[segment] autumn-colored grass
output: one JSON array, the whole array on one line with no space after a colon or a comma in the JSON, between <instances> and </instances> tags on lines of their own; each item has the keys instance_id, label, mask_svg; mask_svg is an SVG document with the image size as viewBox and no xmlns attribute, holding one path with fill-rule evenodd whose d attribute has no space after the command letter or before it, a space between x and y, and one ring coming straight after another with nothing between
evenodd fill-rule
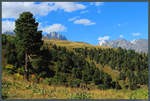
<instances>
[{"instance_id":1,"label":"autumn-colored grass","mask_svg":"<svg viewBox=\"0 0 150 101\"><path fill-rule=\"evenodd\" d=\"M86 90L79 88L71 88L69 87L49 85L42 83L37 84L37 83L31 81L31 82L24 81L22 78L18 78L16 75L12 75L5 72L3 72L2 75L2 94L4 99L148 99L148 91L147 87L145 88L141 88L137 90L133 90L133 91L127 89L117 90L112 89L106 90L93 89L91 90Z\"/></svg>"},{"instance_id":2,"label":"autumn-colored grass","mask_svg":"<svg viewBox=\"0 0 150 101\"><path fill-rule=\"evenodd\" d=\"M65 40L53 40L55 39L51 40L46 40L45 38L44 42L46 43L50 43L55 44L58 46L63 46L70 49L72 51L74 51L70 48L86 48L84 47L93 48L103 48L101 49L111 48L109 47L100 46L96 45L91 45L86 43L80 42L79 42L65 41L67 40L63 41ZM102 65L98 64L97 65L95 61L93 61L100 70L102 70L110 75L111 75L112 79L115 80L119 75L119 71L111 69L111 67L107 65L106 65L103 67ZM86 60L90 62L91 62L91 61L88 57Z\"/></svg>"},{"instance_id":3,"label":"autumn-colored grass","mask_svg":"<svg viewBox=\"0 0 150 101\"><path fill-rule=\"evenodd\" d=\"M56 40L52 39L54 40L44 40L45 43L49 43L56 44L58 46L64 46L70 48L82 48L86 47L91 48L107 48L109 47L104 47L100 46L96 45L98 46L87 44L88 43L78 42L67 41L65 40L66 41L62 40Z\"/></svg>"}]
</instances>

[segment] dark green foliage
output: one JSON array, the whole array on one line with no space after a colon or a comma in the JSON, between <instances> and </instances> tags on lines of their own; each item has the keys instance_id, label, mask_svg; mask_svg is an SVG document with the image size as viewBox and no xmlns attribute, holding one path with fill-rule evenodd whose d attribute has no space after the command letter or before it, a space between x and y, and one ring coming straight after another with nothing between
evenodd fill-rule
<instances>
[{"instance_id":1,"label":"dark green foliage","mask_svg":"<svg viewBox=\"0 0 150 101\"><path fill-rule=\"evenodd\" d=\"M98 87L98 89L103 90L108 89L106 85L103 84L99 84Z\"/></svg>"},{"instance_id":2,"label":"dark green foliage","mask_svg":"<svg viewBox=\"0 0 150 101\"><path fill-rule=\"evenodd\" d=\"M35 21L35 17L34 19L32 13L28 12L23 12L24 13L20 14L20 16L15 22L15 28L14 32L16 33L17 46L19 46L16 48L24 48L25 53L29 54L33 54L38 53L40 48L42 44L43 43L41 39L42 37L41 31L37 31L38 27L38 22Z\"/></svg>"},{"instance_id":3,"label":"dark green foliage","mask_svg":"<svg viewBox=\"0 0 150 101\"><path fill-rule=\"evenodd\" d=\"M16 21L16 26L15 30L16 36L7 35L3 34L2 37L2 54L5 59L6 64L11 64L14 66L13 73L17 72L24 75L27 71L24 70L28 69L29 74L35 74L38 81L40 77L48 79L45 81L49 84L62 85L74 87L78 87L83 84L88 85L93 84L98 85L98 89L107 89L112 88L117 89L121 89L121 86L119 84L119 80L127 80L126 87L132 89L136 89L138 84L143 85L148 85L148 54L141 54L137 53L133 50L126 50L121 48L115 49L117 50L112 49L90 48L84 47L86 48L73 48L74 51L70 50L65 47L61 47L54 44L44 44L43 46L43 41L41 40L42 34L41 36L41 31L37 31L38 24L33 16L30 12L23 12L20 16ZM103 66L108 65L114 70L120 71L120 74L116 81L112 81L112 77L107 73L97 68L95 63L100 64ZM86 60L90 58L90 62ZM48 48L49 45L52 48Z\"/></svg>"},{"instance_id":4,"label":"dark green foliage","mask_svg":"<svg viewBox=\"0 0 150 101\"><path fill-rule=\"evenodd\" d=\"M81 80L79 79L72 79L70 82L70 86L73 87L80 87Z\"/></svg>"},{"instance_id":5,"label":"dark green foliage","mask_svg":"<svg viewBox=\"0 0 150 101\"><path fill-rule=\"evenodd\" d=\"M115 82L115 89L121 89L121 87L118 82Z\"/></svg>"},{"instance_id":6,"label":"dark green foliage","mask_svg":"<svg viewBox=\"0 0 150 101\"><path fill-rule=\"evenodd\" d=\"M38 56L40 52L40 49L43 43L42 38L42 31L38 31L38 22L35 21L35 18L33 18L33 14L29 12L23 12L15 22L15 28L14 32L16 33L16 51L21 54L19 54L18 58L23 57L22 55L26 56L24 57L26 58L22 60L25 60L25 77L28 81L29 79L29 69L31 68L30 64L34 66L32 67L35 68L35 64L37 64L41 66L39 63L41 63L42 58L40 57L37 59L35 59L31 61L35 63L30 63L33 55L36 56L34 55ZM37 69L38 68L36 65L36 69L32 69L36 71L33 72L37 72L38 74ZM42 75L44 75L43 73Z\"/></svg>"},{"instance_id":7,"label":"dark green foliage","mask_svg":"<svg viewBox=\"0 0 150 101\"><path fill-rule=\"evenodd\" d=\"M126 78L130 78L128 87L131 89L135 89L137 84L146 85L144 84L148 85L148 55L144 53L145 54L141 54L137 53L133 50L129 50L123 49L119 47L117 50L111 49L100 49L102 48L96 49L97 48L87 49L88 48L84 49L85 48L74 49L77 53L81 55L83 54L82 52L86 50L86 54L88 55L83 55L87 58L89 57L90 60L95 61L96 61L97 64L101 64L103 66L107 64L108 65L112 68L112 69L117 70L120 72L119 78L117 79L121 80L125 80ZM101 82L102 82L100 78L95 78L99 75L101 75L97 72L96 71L94 75L93 75L95 83L97 84ZM105 79L104 77L104 79L105 83L109 85ZM108 78L110 77L105 77ZM118 88L120 88L119 86Z\"/></svg>"},{"instance_id":8,"label":"dark green foliage","mask_svg":"<svg viewBox=\"0 0 150 101\"><path fill-rule=\"evenodd\" d=\"M126 77L125 74L126 73L120 72L119 76L119 80L125 80Z\"/></svg>"},{"instance_id":9,"label":"dark green foliage","mask_svg":"<svg viewBox=\"0 0 150 101\"><path fill-rule=\"evenodd\" d=\"M80 83L90 84L92 81L95 85L99 85L100 90L101 89L109 89L107 88L121 89L121 87L118 82L118 81L113 82L111 76L104 72L105 71L100 71L96 66L94 62L90 62L90 63L85 60L85 57L92 56L89 54L94 54L93 56L98 54L97 58L101 63L97 62L100 64L104 64L113 65L112 69L120 70L120 74L118 80L124 80L129 79L127 87L131 89L135 89L137 88L136 84L148 84L148 76L147 59L147 55L145 54L139 54L134 52L131 54L137 54L135 55L131 55L131 57L129 57L128 53L131 53L125 50L119 49L120 50L115 52L115 51L111 49L86 49L86 53L84 49L80 48L75 48L76 54L74 52L70 51L64 47L60 47L51 44L52 48L48 49L48 45L45 44L40 50L39 54L34 57L32 57L30 67L31 65L30 72L32 74L36 74L38 78L42 77L43 78L52 78L49 82L49 84L65 85L66 86L78 87L82 84ZM16 46L12 47L15 43L14 41L13 43L14 36L7 36L5 37L4 37L6 42L4 47L3 45L3 50L9 49L13 50L13 52L7 51L4 52L5 58L7 61L7 63L13 64L16 72L23 74L24 66L23 62L20 61L24 59L24 55L20 52L17 52L15 47ZM126 62L124 61L129 60L133 62L131 64L134 69L130 67L130 62ZM13 59L13 57L14 51L16 55ZM110 56L107 56L106 52L108 52ZM125 58L123 62L121 58L123 58ZM107 60L109 62L103 62ZM12 46L8 44L10 44L11 42ZM95 59L91 57L91 59L93 59L94 60ZM106 56L105 59L103 56ZM121 55L125 54L125 56ZM104 60L100 60L102 59L104 58ZM118 53L121 52L122 54ZM81 51L83 50L84 52ZM121 57L120 59L119 56ZM145 67L142 66L144 65ZM15 68L18 67L20 68Z\"/></svg>"}]
</instances>

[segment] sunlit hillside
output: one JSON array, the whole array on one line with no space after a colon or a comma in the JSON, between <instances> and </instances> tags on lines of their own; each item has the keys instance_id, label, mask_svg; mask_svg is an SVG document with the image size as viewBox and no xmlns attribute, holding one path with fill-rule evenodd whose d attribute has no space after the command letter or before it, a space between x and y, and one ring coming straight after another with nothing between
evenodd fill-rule
<instances>
[{"instance_id":1,"label":"sunlit hillside","mask_svg":"<svg viewBox=\"0 0 150 101\"><path fill-rule=\"evenodd\" d=\"M93 45L87 44L89 43L79 42L75 42L64 40L66 41L62 40L44 40L45 43L50 43L55 44L59 46L63 46L71 48L83 48L87 47L92 48L110 48L108 47L99 46L97 45L98 46L94 45L96 46Z\"/></svg>"},{"instance_id":2,"label":"sunlit hillside","mask_svg":"<svg viewBox=\"0 0 150 101\"><path fill-rule=\"evenodd\" d=\"M2 97L5 99L148 99L148 91L147 82L148 84L147 75L148 75L147 68L147 54L139 54L132 50L125 50L121 48L113 48L96 46L92 45L82 42L76 42L57 40L45 40L40 54L38 54L41 58L39 63L39 57L36 57L34 62L31 59L31 64L36 67L30 69L30 76L29 74L30 81L25 81L24 76L24 53L17 53L15 43L15 36L3 35L2 40L3 45L2 48L2 62L3 60L2 69L3 70L2 77ZM19 58L16 56L20 56Z\"/></svg>"},{"instance_id":3,"label":"sunlit hillside","mask_svg":"<svg viewBox=\"0 0 150 101\"><path fill-rule=\"evenodd\" d=\"M72 88L68 87L60 86L49 85L43 80L38 84L34 82L33 81L29 82L24 81L21 77L21 75L16 75L18 74L11 75L5 72L3 72L2 75L2 97L5 99L148 99L148 90L146 86L146 88L142 88L134 91L125 89L119 90L110 89L108 90L101 90L95 89L89 90L78 88Z\"/></svg>"}]
</instances>

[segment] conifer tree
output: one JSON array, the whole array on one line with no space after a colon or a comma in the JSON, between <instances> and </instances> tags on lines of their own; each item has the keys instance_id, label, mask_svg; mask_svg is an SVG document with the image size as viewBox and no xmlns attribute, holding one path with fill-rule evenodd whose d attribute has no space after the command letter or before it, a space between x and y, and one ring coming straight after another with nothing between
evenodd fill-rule
<instances>
[{"instance_id":1,"label":"conifer tree","mask_svg":"<svg viewBox=\"0 0 150 101\"><path fill-rule=\"evenodd\" d=\"M42 47L43 41L41 40L42 36L42 31L38 31L38 21L37 23L34 17L33 19L33 14L29 12L23 12L15 22L15 29L14 31L16 34L17 49L20 50L24 50L25 60L25 71L24 75L26 80L29 80L29 66L30 58L35 55L39 53L40 49L41 45Z\"/></svg>"}]
</instances>

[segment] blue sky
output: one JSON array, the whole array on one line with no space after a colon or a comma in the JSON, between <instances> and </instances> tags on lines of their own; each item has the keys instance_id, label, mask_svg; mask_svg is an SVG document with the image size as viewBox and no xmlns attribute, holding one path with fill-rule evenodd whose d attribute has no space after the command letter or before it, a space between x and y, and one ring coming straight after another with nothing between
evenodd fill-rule
<instances>
[{"instance_id":1,"label":"blue sky","mask_svg":"<svg viewBox=\"0 0 150 101\"><path fill-rule=\"evenodd\" d=\"M114 40L119 38L129 40L137 39L141 38L148 39L148 3L146 2L56 2L42 2L44 3L38 2L4 2L2 4L2 32L8 31L12 31L15 27L14 22L19 16L20 13L24 11L28 11L32 12L35 16L36 20L40 23L39 28L41 30L43 30L43 34L47 34L46 33L55 31L60 33L61 34L66 36L68 40L73 41L81 41L86 42L90 44L96 45L99 41L106 40ZM13 4L11 3L13 3L17 6L12 6Z\"/></svg>"}]
</instances>

